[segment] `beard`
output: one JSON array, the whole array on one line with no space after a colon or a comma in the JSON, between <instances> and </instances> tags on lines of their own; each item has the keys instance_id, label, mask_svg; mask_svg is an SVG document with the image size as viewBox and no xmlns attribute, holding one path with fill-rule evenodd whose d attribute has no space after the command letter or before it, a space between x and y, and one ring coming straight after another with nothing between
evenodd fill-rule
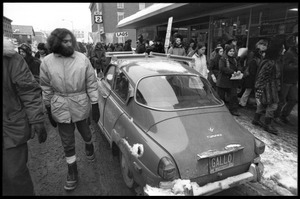
<instances>
[{"instance_id":1,"label":"beard","mask_svg":"<svg viewBox=\"0 0 300 199\"><path fill-rule=\"evenodd\" d=\"M59 52L58 53L65 57L70 57L74 52L74 48L72 46L68 47L65 47L61 45L59 49Z\"/></svg>"}]
</instances>

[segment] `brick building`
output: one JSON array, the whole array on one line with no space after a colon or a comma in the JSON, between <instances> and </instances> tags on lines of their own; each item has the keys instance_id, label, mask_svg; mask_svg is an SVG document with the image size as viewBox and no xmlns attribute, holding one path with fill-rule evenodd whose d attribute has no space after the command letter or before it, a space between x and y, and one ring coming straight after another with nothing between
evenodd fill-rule
<instances>
[{"instance_id":1,"label":"brick building","mask_svg":"<svg viewBox=\"0 0 300 199\"><path fill-rule=\"evenodd\" d=\"M13 38L13 33L12 26L11 24L12 20L4 16L3 17L3 35L9 38Z\"/></svg>"},{"instance_id":2,"label":"brick building","mask_svg":"<svg viewBox=\"0 0 300 199\"><path fill-rule=\"evenodd\" d=\"M90 5L92 28L92 35L94 42L101 41L105 43L123 43L130 38L132 41L132 47L135 47L136 43L136 37L137 37L135 29L130 29L118 28L116 27L119 21L153 4L154 3L91 3ZM97 16L102 15L102 24L95 23L95 15Z\"/></svg>"}]
</instances>

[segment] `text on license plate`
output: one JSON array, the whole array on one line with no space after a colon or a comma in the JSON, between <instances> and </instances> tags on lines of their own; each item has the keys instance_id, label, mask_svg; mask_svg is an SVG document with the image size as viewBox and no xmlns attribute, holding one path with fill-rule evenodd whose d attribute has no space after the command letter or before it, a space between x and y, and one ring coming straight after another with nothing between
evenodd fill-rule
<instances>
[{"instance_id":1,"label":"text on license plate","mask_svg":"<svg viewBox=\"0 0 300 199\"><path fill-rule=\"evenodd\" d=\"M214 173L234 166L234 160L233 151L232 153L222 154L224 155L217 156L210 158L209 159L209 173Z\"/></svg>"}]
</instances>

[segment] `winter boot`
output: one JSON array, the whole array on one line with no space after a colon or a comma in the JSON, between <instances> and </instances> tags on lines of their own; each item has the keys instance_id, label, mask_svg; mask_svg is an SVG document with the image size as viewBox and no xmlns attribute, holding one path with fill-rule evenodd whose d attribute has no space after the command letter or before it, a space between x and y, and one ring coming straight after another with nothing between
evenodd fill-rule
<instances>
[{"instance_id":1,"label":"winter boot","mask_svg":"<svg viewBox=\"0 0 300 199\"><path fill-rule=\"evenodd\" d=\"M257 113L255 113L254 118L252 121L252 124L259 126L264 127L264 125L260 120L261 114Z\"/></svg>"},{"instance_id":2,"label":"winter boot","mask_svg":"<svg viewBox=\"0 0 300 199\"><path fill-rule=\"evenodd\" d=\"M265 125L264 130L268 132L269 133L276 135L278 135L278 130L274 128L271 124L272 120L272 118L268 117L266 117L265 120Z\"/></svg>"},{"instance_id":3,"label":"winter boot","mask_svg":"<svg viewBox=\"0 0 300 199\"><path fill-rule=\"evenodd\" d=\"M86 156L89 161L94 161L95 159L94 148L93 143L89 144L86 143L85 146Z\"/></svg>"},{"instance_id":4,"label":"winter boot","mask_svg":"<svg viewBox=\"0 0 300 199\"><path fill-rule=\"evenodd\" d=\"M77 186L78 178L78 174L76 161L71 164L68 164L68 173L66 182L64 188L66 191L70 191L75 189Z\"/></svg>"}]
</instances>

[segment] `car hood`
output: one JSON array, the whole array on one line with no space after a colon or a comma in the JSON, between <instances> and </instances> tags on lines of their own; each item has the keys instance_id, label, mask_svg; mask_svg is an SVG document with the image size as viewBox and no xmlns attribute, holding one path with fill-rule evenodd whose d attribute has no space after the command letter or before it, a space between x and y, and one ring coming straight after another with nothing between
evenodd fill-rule
<instances>
[{"instance_id":1,"label":"car hood","mask_svg":"<svg viewBox=\"0 0 300 199\"><path fill-rule=\"evenodd\" d=\"M151 127L147 134L151 137L174 158L180 173L182 179L188 179L194 178L208 174L208 159L201 160L197 160L198 154L202 154L211 151L224 151L225 147L231 144L238 144L244 147L238 158L236 158L235 166L250 162L254 157L254 136L248 131L237 123L228 111L219 111L221 112L202 113L178 116L157 123Z\"/></svg>"}]
</instances>

